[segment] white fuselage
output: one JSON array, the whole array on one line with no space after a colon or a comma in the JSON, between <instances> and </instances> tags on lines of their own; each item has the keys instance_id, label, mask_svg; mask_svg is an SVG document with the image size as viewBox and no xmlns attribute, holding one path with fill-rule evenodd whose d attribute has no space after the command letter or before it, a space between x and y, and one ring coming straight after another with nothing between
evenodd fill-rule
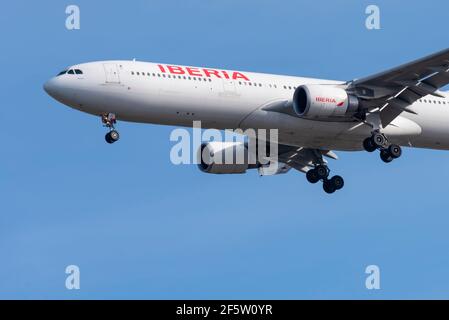
<instances>
[{"instance_id":1,"label":"white fuselage","mask_svg":"<svg viewBox=\"0 0 449 320\"><path fill-rule=\"evenodd\" d=\"M264 110L272 104L291 100L296 87L307 84L338 85L344 82L297 77L182 66L131 61L101 61L72 66L69 70L81 70L82 74L66 73L51 79L44 86L46 91L53 97L62 103L79 110L96 115L114 112L119 120L169 125L192 126L193 121L200 120L203 128L232 129L239 128L268 129L275 128L279 130L279 143L290 145L330 150L362 150L362 140L370 135L372 127L358 122L336 122L309 120L283 113ZM408 108L418 114L404 112L383 130L392 142L405 146L438 149L449 149L449 98L443 93L446 98L428 96L421 99Z\"/></svg>"}]
</instances>

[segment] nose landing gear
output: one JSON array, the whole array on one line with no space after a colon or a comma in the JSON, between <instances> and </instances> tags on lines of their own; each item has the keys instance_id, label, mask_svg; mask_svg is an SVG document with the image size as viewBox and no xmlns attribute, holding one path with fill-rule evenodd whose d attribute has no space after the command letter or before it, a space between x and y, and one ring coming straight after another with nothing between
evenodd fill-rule
<instances>
[{"instance_id":1,"label":"nose landing gear","mask_svg":"<svg viewBox=\"0 0 449 320\"><path fill-rule=\"evenodd\" d=\"M337 175L329 179L330 171L326 164L322 164L317 165L306 173L306 177L309 182L314 184L321 180L323 181L323 189L326 193L331 194L338 190L342 189L344 185L344 181L342 177Z\"/></svg>"},{"instance_id":2,"label":"nose landing gear","mask_svg":"<svg viewBox=\"0 0 449 320\"><path fill-rule=\"evenodd\" d=\"M118 132L118 131L115 130L115 125L117 121L116 118L115 114L111 113L107 113L109 114L103 114L102 113L101 118L103 125L109 129L109 132L105 135L105 139L107 143L111 144L119 140L120 136Z\"/></svg>"},{"instance_id":3,"label":"nose landing gear","mask_svg":"<svg viewBox=\"0 0 449 320\"><path fill-rule=\"evenodd\" d=\"M378 132L374 132L371 137L367 138L363 141L363 145L364 149L368 152L373 152L378 149L380 152L380 157L385 163L389 163L395 159L399 158L402 154L402 150L400 146L393 144L389 144L387 138L382 134Z\"/></svg>"}]
</instances>

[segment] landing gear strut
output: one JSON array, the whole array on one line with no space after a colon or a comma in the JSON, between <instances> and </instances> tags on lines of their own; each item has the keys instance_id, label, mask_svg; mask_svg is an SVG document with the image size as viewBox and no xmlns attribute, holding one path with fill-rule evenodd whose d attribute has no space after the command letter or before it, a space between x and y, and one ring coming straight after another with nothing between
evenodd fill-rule
<instances>
[{"instance_id":1,"label":"landing gear strut","mask_svg":"<svg viewBox=\"0 0 449 320\"><path fill-rule=\"evenodd\" d=\"M374 132L371 137L367 138L363 141L363 145L364 149L368 152L373 152L378 149L380 152L380 157L386 164L398 158L402 155L402 148L398 145L388 143L388 139L384 135L379 132Z\"/></svg>"},{"instance_id":2,"label":"landing gear strut","mask_svg":"<svg viewBox=\"0 0 449 320\"><path fill-rule=\"evenodd\" d=\"M326 164L322 164L317 165L306 173L306 177L309 182L314 184L321 180L323 183L323 188L326 193L331 194L338 190L342 189L344 185L344 181L342 177L337 175L329 179L330 171Z\"/></svg>"},{"instance_id":3,"label":"landing gear strut","mask_svg":"<svg viewBox=\"0 0 449 320\"><path fill-rule=\"evenodd\" d=\"M109 114L102 114L101 117L103 125L109 129L109 132L105 135L105 139L107 143L111 144L119 140L120 136L118 132L118 131L115 130L115 125L117 121L116 118L115 114L111 113L107 113Z\"/></svg>"}]
</instances>

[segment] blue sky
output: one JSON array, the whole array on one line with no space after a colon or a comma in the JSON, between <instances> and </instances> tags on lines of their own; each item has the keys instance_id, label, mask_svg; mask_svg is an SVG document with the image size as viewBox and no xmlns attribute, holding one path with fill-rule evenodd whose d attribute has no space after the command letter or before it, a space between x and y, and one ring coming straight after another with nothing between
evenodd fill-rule
<instances>
[{"instance_id":1,"label":"blue sky","mask_svg":"<svg viewBox=\"0 0 449 320\"><path fill-rule=\"evenodd\" d=\"M204 1L200 0L178 1L32 1L4 2L0 23L2 44L0 130L2 141L0 166L0 298L207 298L377 298L449 298L448 209L449 152L406 149L402 159L386 166L374 154L340 152L340 160L331 162L332 171L345 177L346 189L331 196L325 195L320 186L310 186L302 174L291 172L287 175L259 178L256 172L233 176L204 175L194 166L173 166L169 160L171 127L140 124L118 123L122 141L112 146L106 145L99 119L62 106L45 94L41 84L68 65L94 60L132 59L347 80L364 76L448 47L447 0L406 3L402 1ZM381 8L381 30L371 32L365 28L365 7L374 3ZM81 8L81 31L65 30L65 7L75 3ZM81 268L81 290L71 292L65 288L65 268L72 263ZM381 290L371 292L365 288L365 267L374 264L381 269Z\"/></svg>"}]
</instances>

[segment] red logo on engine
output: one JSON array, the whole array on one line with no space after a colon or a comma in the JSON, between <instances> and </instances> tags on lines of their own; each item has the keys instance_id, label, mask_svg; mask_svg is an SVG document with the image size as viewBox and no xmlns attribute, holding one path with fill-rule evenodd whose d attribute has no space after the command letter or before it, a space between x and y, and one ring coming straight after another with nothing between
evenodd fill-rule
<instances>
[{"instance_id":1,"label":"red logo on engine","mask_svg":"<svg viewBox=\"0 0 449 320\"><path fill-rule=\"evenodd\" d=\"M316 97L316 102L327 103L337 104L336 105L337 107L341 107L344 106L345 101L343 101L339 103L337 103L337 100L333 98L323 97Z\"/></svg>"},{"instance_id":2,"label":"red logo on engine","mask_svg":"<svg viewBox=\"0 0 449 320\"><path fill-rule=\"evenodd\" d=\"M316 101L318 102L329 103L337 103L337 101L336 100L332 98L322 97L316 97Z\"/></svg>"}]
</instances>

